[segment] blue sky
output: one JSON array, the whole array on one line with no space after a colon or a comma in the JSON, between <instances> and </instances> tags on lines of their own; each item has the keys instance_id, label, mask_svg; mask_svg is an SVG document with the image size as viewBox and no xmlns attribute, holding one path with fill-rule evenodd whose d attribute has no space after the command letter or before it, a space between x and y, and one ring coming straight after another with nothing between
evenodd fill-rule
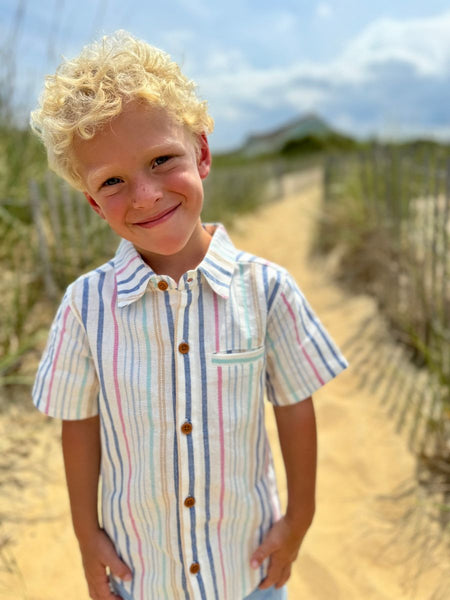
<instances>
[{"instance_id":1,"label":"blue sky","mask_svg":"<svg viewBox=\"0 0 450 600\"><path fill-rule=\"evenodd\" d=\"M208 100L216 125L210 141L215 151L231 149L241 144L249 134L270 130L306 112L316 112L338 129L359 136L399 137L425 135L450 140L450 7L447 0L379 1L375 4L352 0L313 2L301 0L226 0L168 0L159 3L127 0L0 0L0 48L16 57L15 89L14 102L19 113L25 114L36 101L45 73L53 71L62 56L75 56L82 44L121 27L169 52L182 66L184 72L198 83L200 95ZM14 16L19 6L24 12L14 37Z\"/></svg>"}]
</instances>

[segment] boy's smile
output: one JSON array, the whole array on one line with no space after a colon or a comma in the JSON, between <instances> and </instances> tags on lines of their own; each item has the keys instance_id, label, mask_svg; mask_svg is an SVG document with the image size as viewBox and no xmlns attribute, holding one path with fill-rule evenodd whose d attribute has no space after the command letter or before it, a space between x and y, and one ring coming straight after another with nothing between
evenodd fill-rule
<instances>
[{"instance_id":1,"label":"boy's smile","mask_svg":"<svg viewBox=\"0 0 450 600\"><path fill-rule=\"evenodd\" d=\"M209 173L211 158L206 136L198 137L198 152L192 134L179 124L163 109L148 107L134 100L127 105L122 113L113 119L90 140L75 139L73 145L73 159L85 188L84 194L95 211L103 218L118 235L132 242L149 265L158 273L170 274L176 281L185 271L198 266L207 250L211 236L201 226L200 215L203 203L203 192L202 181Z\"/></svg>"}]
</instances>

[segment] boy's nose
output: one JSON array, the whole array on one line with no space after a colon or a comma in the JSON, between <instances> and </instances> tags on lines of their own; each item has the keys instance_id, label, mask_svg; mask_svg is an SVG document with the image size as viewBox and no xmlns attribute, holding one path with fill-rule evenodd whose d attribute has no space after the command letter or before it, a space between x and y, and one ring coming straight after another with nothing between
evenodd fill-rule
<instances>
[{"instance_id":1,"label":"boy's nose","mask_svg":"<svg viewBox=\"0 0 450 600\"><path fill-rule=\"evenodd\" d=\"M158 201L162 196L161 186L149 176L145 178L140 178L135 184L131 199L134 208L148 207L150 205Z\"/></svg>"}]
</instances>

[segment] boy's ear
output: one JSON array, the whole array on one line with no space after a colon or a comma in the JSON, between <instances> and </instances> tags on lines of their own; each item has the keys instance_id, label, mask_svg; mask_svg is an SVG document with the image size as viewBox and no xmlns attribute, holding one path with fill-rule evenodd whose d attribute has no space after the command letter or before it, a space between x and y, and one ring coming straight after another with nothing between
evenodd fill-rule
<instances>
[{"instance_id":1,"label":"boy's ear","mask_svg":"<svg viewBox=\"0 0 450 600\"><path fill-rule=\"evenodd\" d=\"M88 202L94 211L103 219L105 219L105 216L102 209L94 199L94 198L87 193L88 192L83 192L84 195L88 201Z\"/></svg>"},{"instance_id":2,"label":"boy's ear","mask_svg":"<svg viewBox=\"0 0 450 600\"><path fill-rule=\"evenodd\" d=\"M197 159L198 171L201 179L205 179L209 173L211 165L212 159L208 141L206 134L202 133L199 137L199 145L197 153Z\"/></svg>"}]
</instances>

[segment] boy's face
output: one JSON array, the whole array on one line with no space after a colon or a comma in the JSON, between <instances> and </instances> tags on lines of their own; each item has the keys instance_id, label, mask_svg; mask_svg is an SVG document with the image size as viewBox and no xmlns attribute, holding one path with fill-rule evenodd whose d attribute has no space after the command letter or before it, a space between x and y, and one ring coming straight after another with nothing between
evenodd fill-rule
<instances>
[{"instance_id":1,"label":"boy's face","mask_svg":"<svg viewBox=\"0 0 450 600\"><path fill-rule=\"evenodd\" d=\"M148 263L161 262L161 258L179 254L181 262L189 264L189 252L194 260L206 251L210 237L202 228L200 218L203 201L202 181L209 173L211 158L206 136L199 137L199 148L197 152L192 135L181 125L175 122L163 109L145 106L133 101L116 117L90 140L75 138L73 146L73 158L84 185L84 194L93 208L110 226L120 236L132 242Z\"/></svg>"}]
</instances>

